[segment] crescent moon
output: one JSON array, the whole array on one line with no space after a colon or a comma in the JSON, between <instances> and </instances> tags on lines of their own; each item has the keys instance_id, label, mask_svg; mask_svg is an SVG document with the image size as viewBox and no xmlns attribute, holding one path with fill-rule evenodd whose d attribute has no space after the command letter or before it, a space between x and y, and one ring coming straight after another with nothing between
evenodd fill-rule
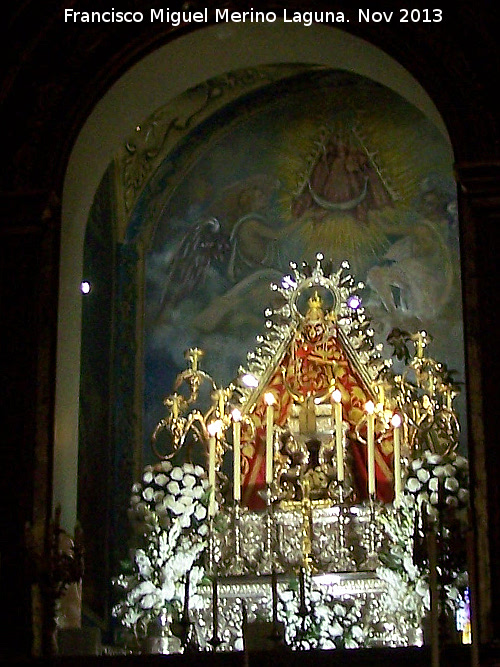
<instances>
[{"instance_id":1,"label":"crescent moon","mask_svg":"<svg viewBox=\"0 0 500 667\"><path fill-rule=\"evenodd\" d=\"M308 188L315 203L326 210L337 211L344 211L351 210L357 207L366 197L369 177L365 176L364 186L361 193L356 198L343 202L332 202L323 198L313 190L309 181L308 182Z\"/></svg>"}]
</instances>

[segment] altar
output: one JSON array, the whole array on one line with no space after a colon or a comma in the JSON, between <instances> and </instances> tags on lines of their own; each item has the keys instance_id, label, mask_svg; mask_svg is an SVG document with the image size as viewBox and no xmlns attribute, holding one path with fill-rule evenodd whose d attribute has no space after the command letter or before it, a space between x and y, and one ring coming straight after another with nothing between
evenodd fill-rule
<instances>
[{"instance_id":1,"label":"altar","mask_svg":"<svg viewBox=\"0 0 500 667\"><path fill-rule=\"evenodd\" d=\"M186 352L187 366L164 401L166 414L152 433L152 446L158 462L147 467L132 489L129 512L134 542L130 570L115 577L118 596L113 612L122 629L123 642L140 653L149 637L149 651L163 653L190 651L234 652L248 649L248 643L302 650L422 646L430 623L460 642L469 627L467 566L464 548L468 507L468 463L458 452L459 423L452 403L459 392L446 366L427 354L432 340L427 332L391 332L392 356L374 338L374 329L358 294L363 286L350 275L347 261L334 271L319 253L313 266L291 264L280 285L271 285L274 306L265 312L264 333L229 387L219 387L202 368L203 351L193 348Z\"/></svg>"}]
</instances>

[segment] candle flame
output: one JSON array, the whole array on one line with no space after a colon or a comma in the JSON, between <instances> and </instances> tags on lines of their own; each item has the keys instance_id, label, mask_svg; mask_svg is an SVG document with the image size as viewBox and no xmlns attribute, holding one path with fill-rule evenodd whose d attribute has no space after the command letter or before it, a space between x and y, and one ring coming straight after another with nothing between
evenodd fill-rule
<instances>
[{"instance_id":1,"label":"candle flame","mask_svg":"<svg viewBox=\"0 0 500 667\"><path fill-rule=\"evenodd\" d=\"M391 421L392 426L396 428L400 426L402 422L400 415L396 413L393 414Z\"/></svg>"},{"instance_id":2,"label":"candle flame","mask_svg":"<svg viewBox=\"0 0 500 667\"><path fill-rule=\"evenodd\" d=\"M332 392L332 398L336 403L340 403L341 401L342 395L340 390L338 389L337 389Z\"/></svg>"},{"instance_id":3,"label":"candle flame","mask_svg":"<svg viewBox=\"0 0 500 667\"><path fill-rule=\"evenodd\" d=\"M207 429L210 435L213 436L220 434L222 430L223 424L222 420L219 419L211 422L207 425Z\"/></svg>"},{"instance_id":4,"label":"candle flame","mask_svg":"<svg viewBox=\"0 0 500 667\"><path fill-rule=\"evenodd\" d=\"M273 405L276 401L274 395L270 392L269 392L264 395L264 399L265 403L269 406Z\"/></svg>"}]
</instances>

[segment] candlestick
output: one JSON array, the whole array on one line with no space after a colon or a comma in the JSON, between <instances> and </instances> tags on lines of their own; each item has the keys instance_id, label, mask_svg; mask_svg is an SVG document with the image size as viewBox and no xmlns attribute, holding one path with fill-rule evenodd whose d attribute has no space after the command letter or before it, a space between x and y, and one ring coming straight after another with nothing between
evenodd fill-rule
<instances>
[{"instance_id":1,"label":"candlestick","mask_svg":"<svg viewBox=\"0 0 500 667\"><path fill-rule=\"evenodd\" d=\"M401 418L399 414L395 413L391 419L391 423L393 427L393 445L394 467L394 489L395 495L394 502L395 506L400 506L402 489L401 468L401 457L400 434Z\"/></svg>"},{"instance_id":2,"label":"candlestick","mask_svg":"<svg viewBox=\"0 0 500 667\"><path fill-rule=\"evenodd\" d=\"M302 566L299 571L299 598L300 596L299 605L299 615L303 616L304 618L307 613L307 610L305 598L305 580L304 569Z\"/></svg>"},{"instance_id":3,"label":"candlestick","mask_svg":"<svg viewBox=\"0 0 500 667\"><path fill-rule=\"evenodd\" d=\"M190 571L188 570L185 577L184 600L183 617L186 621L188 619L189 609L189 598L190 576Z\"/></svg>"},{"instance_id":4,"label":"candlestick","mask_svg":"<svg viewBox=\"0 0 500 667\"><path fill-rule=\"evenodd\" d=\"M277 575L275 570L273 566L271 577L272 589L272 619L274 627L276 627L277 621L278 596L277 583Z\"/></svg>"},{"instance_id":5,"label":"candlestick","mask_svg":"<svg viewBox=\"0 0 500 667\"><path fill-rule=\"evenodd\" d=\"M217 576L214 575L212 583L212 603L213 625L213 635L212 640L213 650L215 651L218 644L218 587Z\"/></svg>"},{"instance_id":6,"label":"candlestick","mask_svg":"<svg viewBox=\"0 0 500 667\"><path fill-rule=\"evenodd\" d=\"M374 436L375 419L374 410L374 405L372 401L368 401L365 405L365 409L367 413L367 445L368 467L368 493L371 498L375 493L375 459Z\"/></svg>"},{"instance_id":7,"label":"candlestick","mask_svg":"<svg viewBox=\"0 0 500 667\"><path fill-rule=\"evenodd\" d=\"M334 412L335 428L336 448L337 470L337 479L340 483L344 481L344 461L343 444L342 421L342 415L341 394L340 390L337 389L332 392L332 397L334 401Z\"/></svg>"},{"instance_id":8,"label":"candlestick","mask_svg":"<svg viewBox=\"0 0 500 667\"><path fill-rule=\"evenodd\" d=\"M266 412L266 484L271 484L273 479L273 439L274 431L273 433L274 421L274 410L273 405L275 401L274 397L272 393L266 393L264 399L267 405Z\"/></svg>"},{"instance_id":9,"label":"candlestick","mask_svg":"<svg viewBox=\"0 0 500 667\"><path fill-rule=\"evenodd\" d=\"M236 409L232 411L233 423L233 496L235 501L241 501L241 421L241 412Z\"/></svg>"},{"instance_id":10,"label":"candlestick","mask_svg":"<svg viewBox=\"0 0 500 667\"><path fill-rule=\"evenodd\" d=\"M439 625L439 591L437 565L438 567L437 537L433 526L430 526L427 533L427 545L429 561L429 578L430 600L430 615L431 657L431 663L432 667L439 667L440 663L440 648Z\"/></svg>"}]
</instances>

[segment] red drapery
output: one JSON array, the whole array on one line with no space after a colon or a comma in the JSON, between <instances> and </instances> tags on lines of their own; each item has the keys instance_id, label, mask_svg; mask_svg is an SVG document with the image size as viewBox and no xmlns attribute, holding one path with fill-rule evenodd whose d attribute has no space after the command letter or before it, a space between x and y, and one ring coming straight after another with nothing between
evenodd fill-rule
<instances>
[{"instance_id":1,"label":"red drapery","mask_svg":"<svg viewBox=\"0 0 500 667\"><path fill-rule=\"evenodd\" d=\"M341 391L343 420L348 424L348 447L352 456L352 475L355 486L356 500L367 498L367 448L364 442L366 431L364 419L366 415L364 404L373 398L348 360L337 338L333 335L326 340L299 332L295 338L259 399L252 414L255 430L252 438L249 427L242 430L242 471L243 503L253 508L263 507L264 503L257 492L265 487L265 428L266 412L265 393L272 392L275 399L274 410L274 424L285 426L295 399L308 396L324 396L335 381L335 387ZM377 497L384 502L390 502L393 498L393 446L392 429L383 431L381 424L375 423L375 468Z\"/></svg>"}]
</instances>

